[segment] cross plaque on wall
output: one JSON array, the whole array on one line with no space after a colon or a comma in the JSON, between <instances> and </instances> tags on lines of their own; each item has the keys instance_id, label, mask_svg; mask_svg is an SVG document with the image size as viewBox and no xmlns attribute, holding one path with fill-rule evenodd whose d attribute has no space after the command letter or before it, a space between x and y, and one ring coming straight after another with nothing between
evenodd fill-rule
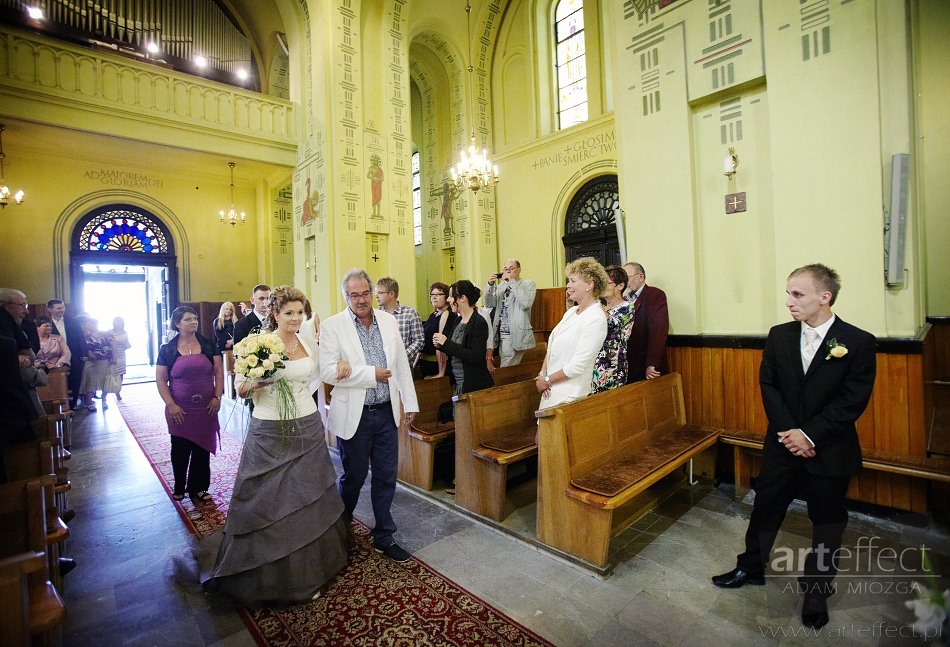
<instances>
[{"instance_id":1,"label":"cross plaque on wall","mask_svg":"<svg viewBox=\"0 0 950 647\"><path fill-rule=\"evenodd\" d=\"M746 192L739 192L741 193L727 194L725 197L725 213L729 214L746 211Z\"/></svg>"}]
</instances>

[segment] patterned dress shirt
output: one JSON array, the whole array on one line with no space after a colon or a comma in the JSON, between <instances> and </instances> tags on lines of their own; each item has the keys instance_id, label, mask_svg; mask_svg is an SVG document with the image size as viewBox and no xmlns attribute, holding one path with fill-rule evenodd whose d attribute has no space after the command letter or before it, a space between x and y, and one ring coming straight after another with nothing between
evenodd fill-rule
<instances>
[{"instance_id":1,"label":"patterned dress shirt","mask_svg":"<svg viewBox=\"0 0 950 647\"><path fill-rule=\"evenodd\" d=\"M382 338L378 323L375 316L369 330L362 324L357 316L353 314L353 318L363 351L367 365L376 367L387 368L387 361ZM375 387L365 391L364 405L381 404L390 401L390 394L388 382L377 381Z\"/></svg>"},{"instance_id":2,"label":"patterned dress shirt","mask_svg":"<svg viewBox=\"0 0 950 647\"><path fill-rule=\"evenodd\" d=\"M400 334L405 345L410 367L414 366L416 360L421 352L425 342L422 318L415 308L399 304L397 300L397 306L392 314L398 322Z\"/></svg>"}]
</instances>

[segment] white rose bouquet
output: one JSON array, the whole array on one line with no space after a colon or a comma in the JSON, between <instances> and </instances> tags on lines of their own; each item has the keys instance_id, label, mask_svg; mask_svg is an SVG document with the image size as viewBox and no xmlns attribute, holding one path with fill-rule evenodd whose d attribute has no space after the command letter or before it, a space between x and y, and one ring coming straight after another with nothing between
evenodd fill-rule
<instances>
[{"instance_id":1,"label":"white rose bouquet","mask_svg":"<svg viewBox=\"0 0 950 647\"><path fill-rule=\"evenodd\" d=\"M242 375L248 379L263 382L272 380L277 396L277 410L280 421L290 421L297 417L296 405L291 387L285 378L278 375L279 370L285 367L284 362L287 358L284 344L276 332L259 332L250 334L234 346L235 363L234 368L236 374Z\"/></svg>"}]
</instances>

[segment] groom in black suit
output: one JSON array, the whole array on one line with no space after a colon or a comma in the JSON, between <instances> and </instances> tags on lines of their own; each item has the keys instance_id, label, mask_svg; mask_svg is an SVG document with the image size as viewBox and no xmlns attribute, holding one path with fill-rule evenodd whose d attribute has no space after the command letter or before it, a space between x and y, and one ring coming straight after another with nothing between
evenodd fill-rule
<instances>
[{"instance_id":1,"label":"groom in black suit","mask_svg":"<svg viewBox=\"0 0 950 647\"><path fill-rule=\"evenodd\" d=\"M840 288L838 273L822 264L814 264L795 269L787 279L787 305L794 321L773 327L768 336L760 369L760 385L768 422L761 472L754 484L755 502L745 540L745 551L737 557L737 568L711 579L720 588L737 588L747 584L764 585L764 569L788 507L795 498L805 499L813 527L812 550L806 559L799 587L804 593L802 623L816 629L828 622L827 599L834 591L832 583L837 571L837 555L848 519L845 498L851 476L861 470L862 460L855 423L868 405L875 379L875 337L835 317L831 309Z\"/></svg>"},{"instance_id":2,"label":"groom in black suit","mask_svg":"<svg viewBox=\"0 0 950 647\"><path fill-rule=\"evenodd\" d=\"M234 325L233 336L233 341L235 345L250 334L252 330L263 327L264 322L266 319L269 307L270 287L264 284L258 284L253 288L251 301L253 305L253 310L242 318Z\"/></svg>"}]
</instances>

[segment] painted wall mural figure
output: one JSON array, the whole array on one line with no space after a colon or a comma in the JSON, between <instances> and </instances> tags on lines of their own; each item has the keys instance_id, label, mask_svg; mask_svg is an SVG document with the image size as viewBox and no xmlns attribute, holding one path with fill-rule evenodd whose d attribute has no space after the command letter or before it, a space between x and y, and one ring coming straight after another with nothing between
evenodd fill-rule
<instances>
[{"instance_id":1,"label":"painted wall mural figure","mask_svg":"<svg viewBox=\"0 0 950 647\"><path fill-rule=\"evenodd\" d=\"M442 197L441 216L443 223L443 236L450 236L454 234L454 225L452 211L452 203L461 195L461 191L452 183L445 179L442 188Z\"/></svg>"},{"instance_id":2,"label":"painted wall mural figure","mask_svg":"<svg viewBox=\"0 0 950 647\"><path fill-rule=\"evenodd\" d=\"M317 209L319 201L319 192L315 189L311 194L311 180L308 176L306 180L306 187L303 202L303 214L301 218L301 225L305 225L317 218Z\"/></svg>"},{"instance_id":3,"label":"painted wall mural figure","mask_svg":"<svg viewBox=\"0 0 950 647\"><path fill-rule=\"evenodd\" d=\"M381 158L375 154L370 157L371 165L367 177L371 182L372 188L372 212L371 217L376 218L382 218L380 211L380 207L382 194L382 185L384 177L384 173L381 167Z\"/></svg>"}]
</instances>

